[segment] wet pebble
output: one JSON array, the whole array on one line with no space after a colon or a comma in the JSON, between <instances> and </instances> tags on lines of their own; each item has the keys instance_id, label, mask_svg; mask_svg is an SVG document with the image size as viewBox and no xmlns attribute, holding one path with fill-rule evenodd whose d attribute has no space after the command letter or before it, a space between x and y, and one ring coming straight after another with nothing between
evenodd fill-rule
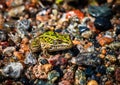
<instances>
[{"instance_id":1,"label":"wet pebble","mask_svg":"<svg viewBox=\"0 0 120 85\"><path fill-rule=\"evenodd\" d=\"M27 85L31 84L29 82L29 78L28 80L25 76L21 78L20 77L20 82L21 80L22 84Z\"/></svg>"},{"instance_id":2,"label":"wet pebble","mask_svg":"<svg viewBox=\"0 0 120 85\"><path fill-rule=\"evenodd\" d=\"M99 6L89 6L88 9L89 14L93 16L94 17L98 17L111 18L112 14L112 10L107 6L103 5Z\"/></svg>"},{"instance_id":3,"label":"wet pebble","mask_svg":"<svg viewBox=\"0 0 120 85\"><path fill-rule=\"evenodd\" d=\"M110 20L106 18L99 17L95 19L94 24L96 28L97 29L101 31L105 31L111 29L112 27Z\"/></svg>"},{"instance_id":4,"label":"wet pebble","mask_svg":"<svg viewBox=\"0 0 120 85\"><path fill-rule=\"evenodd\" d=\"M106 74L106 67L102 65L100 67L99 65L96 69L96 73L97 72L101 74Z\"/></svg>"},{"instance_id":5,"label":"wet pebble","mask_svg":"<svg viewBox=\"0 0 120 85\"><path fill-rule=\"evenodd\" d=\"M120 67L118 67L117 69L116 67L115 73L115 77L118 82L120 82Z\"/></svg>"},{"instance_id":6,"label":"wet pebble","mask_svg":"<svg viewBox=\"0 0 120 85\"><path fill-rule=\"evenodd\" d=\"M89 30L90 29L84 26L79 26L79 32L82 33Z\"/></svg>"},{"instance_id":7,"label":"wet pebble","mask_svg":"<svg viewBox=\"0 0 120 85\"><path fill-rule=\"evenodd\" d=\"M116 33L117 35L120 34L120 25L117 25L116 28Z\"/></svg>"}]
</instances>

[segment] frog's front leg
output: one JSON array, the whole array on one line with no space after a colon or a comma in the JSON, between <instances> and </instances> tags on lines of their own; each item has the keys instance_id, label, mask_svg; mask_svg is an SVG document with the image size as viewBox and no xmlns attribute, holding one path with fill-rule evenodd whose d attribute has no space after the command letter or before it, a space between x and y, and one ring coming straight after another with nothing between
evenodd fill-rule
<instances>
[{"instance_id":1,"label":"frog's front leg","mask_svg":"<svg viewBox=\"0 0 120 85\"><path fill-rule=\"evenodd\" d=\"M49 56L47 49L43 49L43 50L42 54L46 56Z\"/></svg>"},{"instance_id":2,"label":"frog's front leg","mask_svg":"<svg viewBox=\"0 0 120 85\"><path fill-rule=\"evenodd\" d=\"M42 52L43 50L43 55L47 56L47 57L51 55L48 54L48 50L50 47L51 46L47 44L43 47Z\"/></svg>"}]
</instances>

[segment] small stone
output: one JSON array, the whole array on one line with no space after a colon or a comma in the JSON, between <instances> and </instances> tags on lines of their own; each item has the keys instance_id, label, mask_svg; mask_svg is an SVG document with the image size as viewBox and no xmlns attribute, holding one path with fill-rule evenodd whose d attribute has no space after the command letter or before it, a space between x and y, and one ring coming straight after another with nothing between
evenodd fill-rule
<instances>
[{"instance_id":1,"label":"small stone","mask_svg":"<svg viewBox=\"0 0 120 85\"><path fill-rule=\"evenodd\" d=\"M20 77L23 70L23 65L21 63L17 62L14 62L9 64L3 68L3 73L5 76L15 78L19 78Z\"/></svg>"},{"instance_id":2,"label":"small stone","mask_svg":"<svg viewBox=\"0 0 120 85\"><path fill-rule=\"evenodd\" d=\"M9 7L13 7L18 6L22 4L23 4L23 0L18 0L20 1L16 0L7 0L6 3L7 6Z\"/></svg>"},{"instance_id":3,"label":"small stone","mask_svg":"<svg viewBox=\"0 0 120 85\"><path fill-rule=\"evenodd\" d=\"M104 17L111 18L112 14L112 12L110 8L107 6L104 5L100 6L89 6L88 9L89 14L94 17L103 17L106 18Z\"/></svg>"},{"instance_id":4,"label":"small stone","mask_svg":"<svg viewBox=\"0 0 120 85\"><path fill-rule=\"evenodd\" d=\"M93 75L94 71L92 67L88 67L87 69L86 67L85 74L89 76Z\"/></svg>"},{"instance_id":5,"label":"small stone","mask_svg":"<svg viewBox=\"0 0 120 85\"><path fill-rule=\"evenodd\" d=\"M120 67L118 67L117 69L116 67L115 74L115 79L120 82Z\"/></svg>"},{"instance_id":6,"label":"small stone","mask_svg":"<svg viewBox=\"0 0 120 85\"><path fill-rule=\"evenodd\" d=\"M89 85L98 85L97 81L93 80L91 80L86 84Z\"/></svg>"},{"instance_id":7,"label":"small stone","mask_svg":"<svg viewBox=\"0 0 120 85\"><path fill-rule=\"evenodd\" d=\"M18 29L29 30L30 28L30 20L26 19L21 19L23 20L18 20L16 24L16 28Z\"/></svg>"},{"instance_id":8,"label":"small stone","mask_svg":"<svg viewBox=\"0 0 120 85\"><path fill-rule=\"evenodd\" d=\"M113 85L112 81L107 81L106 80L105 85Z\"/></svg>"},{"instance_id":9,"label":"small stone","mask_svg":"<svg viewBox=\"0 0 120 85\"><path fill-rule=\"evenodd\" d=\"M117 25L116 28L116 33L117 35L120 34L120 25Z\"/></svg>"},{"instance_id":10,"label":"small stone","mask_svg":"<svg viewBox=\"0 0 120 85\"><path fill-rule=\"evenodd\" d=\"M23 77L19 80L23 83L21 84L28 85L29 85L29 78L28 80L25 76Z\"/></svg>"},{"instance_id":11,"label":"small stone","mask_svg":"<svg viewBox=\"0 0 120 85\"><path fill-rule=\"evenodd\" d=\"M69 18L73 16L77 16L80 20L81 19L85 16L84 15L80 10L73 10L68 12L67 11L66 17Z\"/></svg>"},{"instance_id":12,"label":"small stone","mask_svg":"<svg viewBox=\"0 0 120 85\"><path fill-rule=\"evenodd\" d=\"M19 60L23 60L24 58L23 53L17 51L13 51L15 52L13 53L15 57Z\"/></svg>"},{"instance_id":13,"label":"small stone","mask_svg":"<svg viewBox=\"0 0 120 85\"><path fill-rule=\"evenodd\" d=\"M82 33L89 30L90 29L85 26L79 26L79 32Z\"/></svg>"},{"instance_id":14,"label":"small stone","mask_svg":"<svg viewBox=\"0 0 120 85\"><path fill-rule=\"evenodd\" d=\"M102 46L107 45L105 44L110 44L113 40L113 38L106 37L102 37L98 39L97 38L98 43Z\"/></svg>"},{"instance_id":15,"label":"small stone","mask_svg":"<svg viewBox=\"0 0 120 85\"><path fill-rule=\"evenodd\" d=\"M101 31L105 31L111 29L112 27L110 20L105 18L104 18L99 17L95 19L94 24L96 28L97 29Z\"/></svg>"},{"instance_id":16,"label":"small stone","mask_svg":"<svg viewBox=\"0 0 120 85\"><path fill-rule=\"evenodd\" d=\"M57 85L73 85L69 82L70 81L64 80L58 83L60 84Z\"/></svg>"},{"instance_id":17,"label":"small stone","mask_svg":"<svg viewBox=\"0 0 120 85\"><path fill-rule=\"evenodd\" d=\"M0 30L0 41L6 41L7 39L7 35L5 31Z\"/></svg>"},{"instance_id":18,"label":"small stone","mask_svg":"<svg viewBox=\"0 0 120 85\"><path fill-rule=\"evenodd\" d=\"M11 17L16 17L18 15L22 15L23 11L25 10L25 6L23 5L21 6L20 6L13 8L9 10L8 15Z\"/></svg>"},{"instance_id":19,"label":"small stone","mask_svg":"<svg viewBox=\"0 0 120 85\"><path fill-rule=\"evenodd\" d=\"M106 67L102 65L100 67L99 65L96 69L96 73L97 72L101 74L105 74L106 72Z\"/></svg>"},{"instance_id":20,"label":"small stone","mask_svg":"<svg viewBox=\"0 0 120 85\"><path fill-rule=\"evenodd\" d=\"M107 0L95 0L99 3L97 4L103 4L107 2Z\"/></svg>"},{"instance_id":21,"label":"small stone","mask_svg":"<svg viewBox=\"0 0 120 85\"><path fill-rule=\"evenodd\" d=\"M2 14L0 14L0 29L3 29L4 19Z\"/></svg>"}]
</instances>

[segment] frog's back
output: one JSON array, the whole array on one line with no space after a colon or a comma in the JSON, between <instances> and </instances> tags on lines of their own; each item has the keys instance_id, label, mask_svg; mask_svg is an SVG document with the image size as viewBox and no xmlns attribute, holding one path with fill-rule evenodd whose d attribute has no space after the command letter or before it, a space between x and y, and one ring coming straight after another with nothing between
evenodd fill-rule
<instances>
[{"instance_id":1,"label":"frog's back","mask_svg":"<svg viewBox=\"0 0 120 85\"><path fill-rule=\"evenodd\" d=\"M72 45L73 45L69 35L65 34L60 34L56 32L50 31L46 31L48 32L45 32L37 37L38 38L35 38L40 40L36 40L41 44L39 44L42 50L46 50L45 49L49 51L50 52L62 50L68 49L72 47Z\"/></svg>"},{"instance_id":2,"label":"frog's back","mask_svg":"<svg viewBox=\"0 0 120 85\"><path fill-rule=\"evenodd\" d=\"M56 32L50 31L44 33L40 36L41 46L42 47L46 45L50 45L48 47L50 48L46 49L50 52L62 50L68 49L72 47L73 45L72 41L71 40L69 35L67 34L60 34Z\"/></svg>"}]
</instances>

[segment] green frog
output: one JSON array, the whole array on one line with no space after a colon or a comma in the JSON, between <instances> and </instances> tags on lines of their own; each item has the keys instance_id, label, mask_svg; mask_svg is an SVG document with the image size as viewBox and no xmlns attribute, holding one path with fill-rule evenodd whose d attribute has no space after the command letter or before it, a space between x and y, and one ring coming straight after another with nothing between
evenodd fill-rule
<instances>
[{"instance_id":1,"label":"green frog","mask_svg":"<svg viewBox=\"0 0 120 85\"><path fill-rule=\"evenodd\" d=\"M52 31L48 31L46 32L45 32L42 34L32 39L30 43L30 48L32 52L37 52L41 50L43 51L43 55L45 53L46 55L46 52L52 52L56 51L65 50L71 48L73 45L72 40L71 40L69 35L67 34L62 34Z\"/></svg>"}]
</instances>

